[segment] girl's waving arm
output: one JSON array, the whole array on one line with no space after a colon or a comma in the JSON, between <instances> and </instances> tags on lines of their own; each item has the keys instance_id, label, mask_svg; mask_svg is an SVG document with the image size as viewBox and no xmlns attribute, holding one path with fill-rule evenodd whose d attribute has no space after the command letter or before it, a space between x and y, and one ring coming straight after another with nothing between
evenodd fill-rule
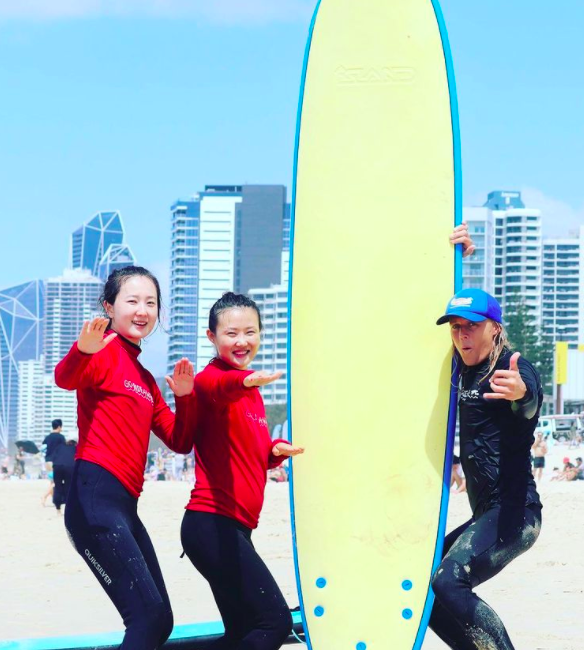
<instances>
[{"instance_id":1,"label":"girl's waving arm","mask_svg":"<svg viewBox=\"0 0 584 650\"><path fill-rule=\"evenodd\" d=\"M78 339L69 352L57 365L55 369L55 380L57 385L64 389L71 390L88 387L99 383L103 374L103 370L99 353L117 336L115 332L104 337L105 331L109 323L109 318L96 318L91 321L86 321L83 326Z\"/></svg>"},{"instance_id":2,"label":"girl's waving arm","mask_svg":"<svg viewBox=\"0 0 584 650\"><path fill-rule=\"evenodd\" d=\"M173 413L166 403L157 387L153 394L154 400L153 431L170 449L178 453L187 454L193 449L194 435L196 428L196 414L197 404L194 392L194 368L188 359L184 358L176 363L172 377L167 375L166 380L175 395L176 413Z\"/></svg>"}]
</instances>

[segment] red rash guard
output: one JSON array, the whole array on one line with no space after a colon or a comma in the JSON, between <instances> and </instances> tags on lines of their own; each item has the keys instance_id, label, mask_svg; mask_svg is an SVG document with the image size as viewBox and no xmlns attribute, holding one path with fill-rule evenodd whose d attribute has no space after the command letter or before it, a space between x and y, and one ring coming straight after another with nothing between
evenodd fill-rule
<instances>
[{"instance_id":1,"label":"red rash guard","mask_svg":"<svg viewBox=\"0 0 584 650\"><path fill-rule=\"evenodd\" d=\"M98 464L113 474L136 499L142 490L150 432L151 430L171 449L179 453L190 453L193 445L192 423L195 416L195 394L176 398L176 417L164 401L152 374L145 369L138 360L140 348L119 335L97 354L85 354L79 351L76 343L55 368L55 379L58 386L68 390L77 389L79 441L75 458Z\"/></svg>"},{"instance_id":2,"label":"red rash guard","mask_svg":"<svg viewBox=\"0 0 584 650\"><path fill-rule=\"evenodd\" d=\"M272 455L273 445L286 440L271 440L268 428L263 401L258 389L244 387L243 380L254 371L237 370L219 359L215 359L195 377L195 391L198 403L195 437L195 483L187 509L215 513L232 518L249 528L256 528L263 503L268 469L278 466L286 457Z\"/></svg>"}]
</instances>

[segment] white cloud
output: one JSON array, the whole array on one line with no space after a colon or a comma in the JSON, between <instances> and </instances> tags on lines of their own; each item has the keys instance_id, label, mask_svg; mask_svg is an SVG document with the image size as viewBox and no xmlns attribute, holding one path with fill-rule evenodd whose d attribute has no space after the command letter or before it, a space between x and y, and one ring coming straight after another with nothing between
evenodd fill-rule
<instances>
[{"instance_id":1,"label":"white cloud","mask_svg":"<svg viewBox=\"0 0 584 650\"><path fill-rule=\"evenodd\" d=\"M261 24L275 22L287 22L304 21L309 17L315 6L315 0L50 0L0 0L0 20L13 19L51 20L99 17L104 16L127 17L160 17L201 19L210 22L228 24Z\"/></svg>"},{"instance_id":2,"label":"white cloud","mask_svg":"<svg viewBox=\"0 0 584 650\"><path fill-rule=\"evenodd\" d=\"M523 201L527 207L539 209L542 211L543 236L548 237L566 237L574 231L578 231L579 227L584 224L584 205L577 208L559 199L547 195L543 192L535 188L527 187L523 187L521 190Z\"/></svg>"}]
</instances>

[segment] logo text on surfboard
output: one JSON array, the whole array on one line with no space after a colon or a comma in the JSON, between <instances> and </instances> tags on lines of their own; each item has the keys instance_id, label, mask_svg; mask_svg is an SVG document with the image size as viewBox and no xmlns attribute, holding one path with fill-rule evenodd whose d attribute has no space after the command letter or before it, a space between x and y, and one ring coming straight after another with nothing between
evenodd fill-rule
<instances>
[{"instance_id":1,"label":"logo text on surfboard","mask_svg":"<svg viewBox=\"0 0 584 650\"><path fill-rule=\"evenodd\" d=\"M349 86L356 85L408 85L413 83L417 72L411 67L385 66L353 66L349 67L341 66L336 69L335 74L339 85L345 85Z\"/></svg>"}]
</instances>

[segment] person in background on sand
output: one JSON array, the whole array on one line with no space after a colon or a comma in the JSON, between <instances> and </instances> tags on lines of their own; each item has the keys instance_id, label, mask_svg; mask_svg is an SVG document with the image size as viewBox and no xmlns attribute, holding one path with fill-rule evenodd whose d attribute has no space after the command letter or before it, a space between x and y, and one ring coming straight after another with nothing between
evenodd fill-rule
<instances>
[{"instance_id":1,"label":"person in background on sand","mask_svg":"<svg viewBox=\"0 0 584 650\"><path fill-rule=\"evenodd\" d=\"M548 452L548 448L542 432L538 432L532 447L534 478L537 482L541 481L543 470L545 467L545 457Z\"/></svg>"},{"instance_id":2,"label":"person in background on sand","mask_svg":"<svg viewBox=\"0 0 584 650\"><path fill-rule=\"evenodd\" d=\"M25 452L20 448L18 448L15 457L15 462L13 470L13 475L21 479L26 479L25 466Z\"/></svg>"},{"instance_id":3,"label":"person in background on sand","mask_svg":"<svg viewBox=\"0 0 584 650\"><path fill-rule=\"evenodd\" d=\"M461 466L460 459L458 455L454 454L453 459L451 477L451 487L456 484L456 488L454 491L455 494L461 493L466 491L466 480L463 473Z\"/></svg>"},{"instance_id":4,"label":"person in background on sand","mask_svg":"<svg viewBox=\"0 0 584 650\"><path fill-rule=\"evenodd\" d=\"M62 507L66 502L70 487L75 461L76 446L77 444L75 440L69 440L64 444L58 445L53 454L53 477L54 483L53 502L58 512L60 512Z\"/></svg>"},{"instance_id":5,"label":"person in background on sand","mask_svg":"<svg viewBox=\"0 0 584 650\"><path fill-rule=\"evenodd\" d=\"M1 473L0 476L1 479L5 479L9 478L9 471L10 457L7 453L2 459L0 470Z\"/></svg>"},{"instance_id":6,"label":"person in background on sand","mask_svg":"<svg viewBox=\"0 0 584 650\"><path fill-rule=\"evenodd\" d=\"M77 342L55 368L55 381L61 388L77 391L79 440L73 474L65 511L65 526L75 547L123 618L126 630L120 650L156 650L164 644L172 631L173 617L168 595L153 545L137 513L138 500L143 486L150 430L170 448L184 454L192 449L192 423L196 414L193 367L185 358L176 363L172 377L165 378L176 397L176 417L164 401L154 378L138 361L142 340L154 329L159 317L161 301L159 284L156 278L144 268L131 266L113 271L106 281L100 302L107 316L84 323Z\"/></svg>"},{"instance_id":7,"label":"person in background on sand","mask_svg":"<svg viewBox=\"0 0 584 650\"><path fill-rule=\"evenodd\" d=\"M53 459L53 455L58 446L65 443L66 439L62 433L62 419L54 419L51 424L53 430L44 439L42 444L45 446L45 467L50 484L47 491L43 497L41 497L41 504L45 507L47 498L53 495L54 485Z\"/></svg>"},{"instance_id":8,"label":"person in background on sand","mask_svg":"<svg viewBox=\"0 0 584 650\"><path fill-rule=\"evenodd\" d=\"M435 597L429 626L451 648L458 650L492 649L514 650L501 618L472 590L497 574L513 560L532 546L539 536L541 525L541 503L531 471L530 454L543 397L540 379L536 369L518 353L510 351L503 325L500 305L492 296L479 289L463 289L449 301L445 314L438 319L437 324L449 323L456 367L460 370L459 403L460 437L460 455L473 517L446 537L443 558L431 581Z\"/></svg>"},{"instance_id":9,"label":"person in background on sand","mask_svg":"<svg viewBox=\"0 0 584 650\"><path fill-rule=\"evenodd\" d=\"M183 549L196 568L209 583L225 626L225 635L212 646L213 650L278 650L292 630L291 612L277 584L252 543L252 532L257 526L263 503L268 469L277 467L286 458L303 453L304 449L279 439L271 440L263 402L258 388L277 380L283 373L255 372L249 368L259 349L262 324L259 310L255 302L245 295L226 293L211 308L207 335L216 350L216 356L195 378L195 391L199 405L195 433L195 485L183 519L181 534Z\"/></svg>"}]
</instances>

